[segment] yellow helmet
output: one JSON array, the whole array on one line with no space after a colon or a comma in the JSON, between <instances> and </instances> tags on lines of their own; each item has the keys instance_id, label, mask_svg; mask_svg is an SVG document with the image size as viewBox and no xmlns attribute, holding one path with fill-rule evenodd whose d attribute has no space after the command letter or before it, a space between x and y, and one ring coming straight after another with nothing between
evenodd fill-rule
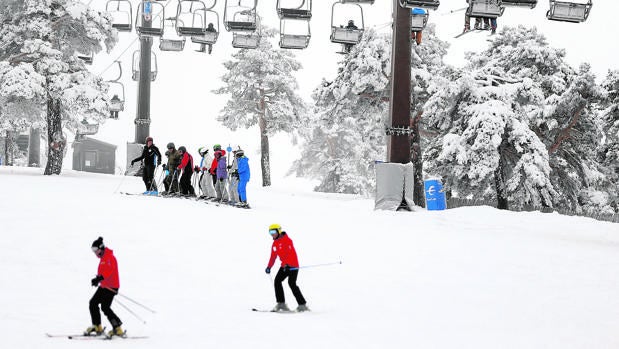
<instances>
[{"instance_id":1,"label":"yellow helmet","mask_svg":"<svg viewBox=\"0 0 619 349\"><path fill-rule=\"evenodd\" d=\"M269 227L269 232L273 235L275 234L272 232L276 232L277 234L281 233L282 228L281 227L279 224L271 224Z\"/></svg>"}]
</instances>

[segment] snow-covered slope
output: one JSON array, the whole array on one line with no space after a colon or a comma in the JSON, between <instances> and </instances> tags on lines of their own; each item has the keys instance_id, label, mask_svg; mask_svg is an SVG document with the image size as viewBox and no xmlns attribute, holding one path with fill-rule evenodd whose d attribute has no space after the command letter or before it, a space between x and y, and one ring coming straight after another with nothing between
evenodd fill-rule
<instances>
[{"instance_id":1,"label":"snow-covered slope","mask_svg":"<svg viewBox=\"0 0 619 349\"><path fill-rule=\"evenodd\" d=\"M0 324L5 348L79 348L109 345L45 337L45 333L77 333L89 326L88 301L95 289L89 284L99 262L90 250L90 243L100 235L115 252L120 265L121 293L158 311L153 315L122 298L117 298L146 321L142 323L117 303L113 305L130 334L150 336L140 340L114 340L114 348L356 348L617 348L619 344L619 279L619 225L554 214L502 212L488 207L463 208L439 212L420 211L411 213L373 211L373 201L350 196L310 193L302 182L261 189L254 180L248 189L252 210L212 206L190 200L120 195L119 191L138 192L144 187L139 178L90 174L65 171L62 176L42 176L39 169L1 167L0 176L2 186L0 256ZM342 261L341 265L301 269L298 282L313 312L300 314L254 313L251 307L268 308L275 303L270 277L264 273L271 241L266 228L273 223L280 223L294 241L302 266ZM285 285L288 305L297 306Z\"/></svg>"}]
</instances>

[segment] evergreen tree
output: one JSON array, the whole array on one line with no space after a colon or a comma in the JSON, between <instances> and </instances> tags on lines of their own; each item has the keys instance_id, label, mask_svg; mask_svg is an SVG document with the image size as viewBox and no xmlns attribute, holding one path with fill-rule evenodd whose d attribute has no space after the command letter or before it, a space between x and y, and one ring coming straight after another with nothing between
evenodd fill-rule
<instances>
[{"instance_id":1,"label":"evergreen tree","mask_svg":"<svg viewBox=\"0 0 619 349\"><path fill-rule=\"evenodd\" d=\"M383 102L387 95L390 51L390 39L370 29L365 31L363 38L339 64L337 77L331 82L324 81L314 92L312 97L315 101L314 111L308 119L310 132L305 134L306 141L300 159L296 160L292 169L297 175L320 179L320 183L315 189L316 191L359 194L367 194L372 191L375 185L375 177L373 169L374 160L385 158L385 119L389 104Z\"/></svg>"},{"instance_id":2,"label":"evergreen tree","mask_svg":"<svg viewBox=\"0 0 619 349\"><path fill-rule=\"evenodd\" d=\"M601 147L600 155L601 161L605 168L611 184L608 191L609 199L609 205L614 208L614 212L619 212L619 70L609 71L605 79L602 83L603 95L601 117L604 136L604 142Z\"/></svg>"},{"instance_id":3,"label":"evergreen tree","mask_svg":"<svg viewBox=\"0 0 619 349\"><path fill-rule=\"evenodd\" d=\"M269 39L273 38L278 31L262 26L260 43L257 49L242 49L235 53L232 60L223 63L228 72L221 78L225 86L213 91L217 94L229 94L230 98L226 105L219 115L218 120L232 130L242 127L248 128L257 124L259 128L261 141L261 159L262 181L263 186L271 186L269 150L269 136L279 132L293 133L299 127L306 112L306 107L304 102L296 92L298 85L293 73L301 69L301 65L290 51L275 49Z\"/></svg>"},{"instance_id":4,"label":"evergreen tree","mask_svg":"<svg viewBox=\"0 0 619 349\"><path fill-rule=\"evenodd\" d=\"M116 41L116 32L112 28L110 15L92 10L78 0L0 0L0 5L3 10L0 14L0 61L6 61L10 65L0 68L0 77L23 75L24 79L20 81L12 79L3 83L0 94L12 102L20 98L31 105L43 102L48 138L48 160L44 174L60 174L66 142L63 129L76 130L83 118L89 118L93 122L99 122L108 116L107 84L100 78L90 73L79 55L90 56L102 50L104 45L109 51ZM30 98L23 98L24 91L30 90L34 93Z\"/></svg>"},{"instance_id":5,"label":"evergreen tree","mask_svg":"<svg viewBox=\"0 0 619 349\"><path fill-rule=\"evenodd\" d=\"M411 161L415 167L413 198L416 205L425 207L425 193L423 175L423 157L422 153L425 143L424 138L431 137L431 134L424 132L423 125L424 104L428 101L432 90L445 83L445 79L451 72L451 68L443 63L443 59L447 53L449 44L439 39L436 35L436 28L434 24L429 24L423 32L424 40L421 45L412 45L411 64L411 114L411 145L410 149Z\"/></svg>"},{"instance_id":6,"label":"evergreen tree","mask_svg":"<svg viewBox=\"0 0 619 349\"><path fill-rule=\"evenodd\" d=\"M444 176L449 188L461 197L473 197L497 200L499 208L507 209L509 201L519 206L524 204L552 206L554 198L557 194L551 182L548 155L545 145L529 126L530 111L541 108L544 99L541 87L531 79L512 70L506 52L509 45L503 44L493 47L496 42L510 42L504 38L511 35L513 29L505 29L497 37L488 50L467 56L470 63L462 72L454 74L455 81L446 81L440 89L435 92L426 105L426 113L430 115L427 123L439 136L430 145L424 156L428 170L431 174Z\"/></svg>"}]
</instances>

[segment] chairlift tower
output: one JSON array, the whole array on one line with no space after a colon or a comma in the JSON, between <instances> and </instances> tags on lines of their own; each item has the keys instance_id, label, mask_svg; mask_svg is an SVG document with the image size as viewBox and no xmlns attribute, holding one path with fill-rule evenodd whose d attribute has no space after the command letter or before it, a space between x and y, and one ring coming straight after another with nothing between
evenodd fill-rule
<instances>
[{"instance_id":1,"label":"chairlift tower","mask_svg":"<svg viewBox=\"0 0 619 349\"><path fill-rule=\"evenodd\" d=\"M135 138L134 142L138 144L144 144L146 139L150 134L150 109L151 75L151 53L153 38L148 35L140 35L140 56L138 85L137 108L135 123L136 127L135 132ZM143 12L137 15L143 16L142 26L148 28L152 28L152 16L154 15L152 11L151 2L146 0L142 0L142 5Z\"/></svg>"},{"instance_id":2,"label":"chairlift tower","mask_svg":"<svg viewBox=\"0 0 619 349\"><path fill-rule=\"evenodd\" d=\"M411 21L410 9L401 6L399 0L393 0L393 28L392 45L390 107L390 124L387 131L389 137L387 151L388 162L404 164L411 162L409 138L410 131L411 69L410 65L411 59L411 45L410 41Z\"/></svg>"}]
</instances>

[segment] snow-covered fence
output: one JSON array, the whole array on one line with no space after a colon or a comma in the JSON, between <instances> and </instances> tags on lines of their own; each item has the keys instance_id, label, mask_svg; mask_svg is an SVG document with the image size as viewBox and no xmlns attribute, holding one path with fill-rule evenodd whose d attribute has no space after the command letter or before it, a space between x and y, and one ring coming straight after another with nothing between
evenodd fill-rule
<instances>
[{"instance_id":1,"label":"snow-covered fence","mask_svg":"<svg viewBox=\"0 0 619 349\"><path fill-rule=\"evenodd\" d=\"M580 216L592 218L597 220L615 223L619 223L619 214L608 214L604 213L582 212L579 213L571 210L566 209L535 206L526 205L522 207L509 207L510 211L522 212L523 211L528 212L537 211L545 213L549 213L556 212L563 215L574 216ZM452 197L447 200L447 207L448 209L471 206L483 206L483 205L495 207L497 206L497 201L486 199L465 199Z\"/></svg>"}]
</instances>

